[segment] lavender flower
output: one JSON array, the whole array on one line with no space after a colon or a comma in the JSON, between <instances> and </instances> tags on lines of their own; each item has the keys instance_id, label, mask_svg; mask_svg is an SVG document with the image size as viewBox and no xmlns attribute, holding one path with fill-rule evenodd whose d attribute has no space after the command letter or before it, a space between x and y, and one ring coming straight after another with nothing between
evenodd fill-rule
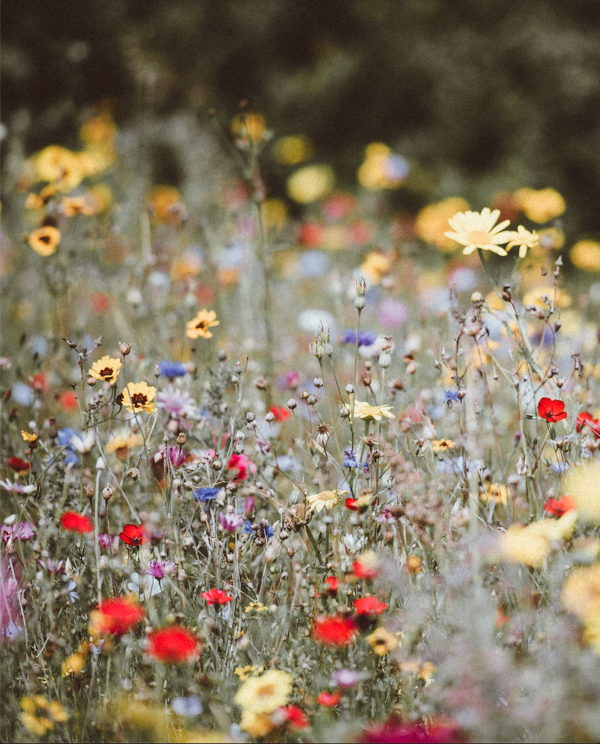
<instances>
[{"instance_id":1,"label":"lavender flower","mask_svg":"<svg viewBox=\"0 0 600 744\"><path fill-rule=\"evenodd\" d=\"M35 485L27 485L27 486L17 483L12 483L8 478L5 481L0 479L0 488L9 492L20 494L27 495L36 491L37 490Z\"/></svg>"},{"instance_id":2,"label":"lavender flower","mask_svg":"<svg viewBox=\"0 0 600 744\"><path fill-rule=\"evenodd\" d=\"M98 536L98 543L102 549L108 549L112 542L115 547L118 546L119 539L118 535L112 536L106 533L99 533Z\"/></svg>"},{"instance_id":3,"label":"lavender flower","mask_svg":"<svg viewBox=\"0 0 600 744\"><path fill-rule=\"evenodd\" d=\"M190 695L186 697L178 697L173 699L171 703L171 707L174 713L179 716L189 717L193 717L201 714L203 709L202 703L198 697L194 695Z\"/></svg>"},{"instance_id":4,"label":"lavender flower","mask_svg":"<svg viewBox=\"0 0 600 744\"><path fill-rule=\"evenodd\" d=\"M453 402L459 402L460 400L459 396L457 391L445 390L444 393L444 402L448 404L450 408Z\"/></svg>"},{"instance_id":5,"label":"lavender flower","mask_svg":"<svg viewBox=\"0 0 600 744\"><path fill-rule=\"evenodd\" d=\"M370 346L376 342L377 334L371 331L360 331L358 335L358 346ZM342 332L342 343L356 345L357 336L356 335L356 331L352 329L347 329Z\"/></svg>"},{"instance_id":6,"label":"lavender flower","mask_svg":"<svg viewBox=\"0 0 600 744\"><path fill-rule=\"evenodd\" d=\"M13 576L13 571L15 567L10 565L11 558L5 559L0 554L0 641L6 638L12 639L17 635L20 629L16 621L20 619L19 606L19 585L20 575L16 572Z\"/></svg>"},{"instance_id":7,"label":"lavender flower","mask_svg":"<svg viewBox=\"0 0 600 744\"><path fill-rule=\"evenodd\" d=\"M344 450L344 454L345 458L343 462L343 467L352 468L356 468L360 467L360 463L357 459L356 455L352 449Z\"/></svg>"},{"instance_id":8,"label":"lavender flower","mask_svg":"<svg viewBox=\"0 0 600 744\"><path fill-rule=\"evenodd\" d=\"M174 571L177 566L173 561L167 560L154 560L149 562L145 572L147 575L157 579L162 579L165 575Z\"/></svg>"},{"instance_id":9,"label":"lavender flower","mask_svg":"<svg viewBox=\"0 0 600 744\"><path fill-rule=\"evenodd\" d=\"M194 414L196 407L193 399L189 392L180 389L172 385L170 385L158 393L156 399L158 407L163 409L176 416L188 416Z\"/></svg>"},{"instance_id":10,"label":"lavender flower","mask_svg":"<svg viewBox=\"0 0 600 744\"><path fill-rule=\"evenodd\" d=\"M34 536L34 525L29 522L19 522L19 524L14 526L3 524L0 533L2 535L2 539L7 542L12 539L28 540Z\"/></svg>"},{"instance_id":11,"label":"lavender flower","mask_svg":"<svg viewBox=\"0 0 600 744\"><path fill-rule=\"evenodd\" d=\"M221 512L218 513L219 520L221 525L226 532L234 532L243 524L244 520L242 516L237 514L224 514Z\"/></svg>"},{"instance_id":12,"label":"lavender flower","mask_svg":"<svg viewBox=\"0 0 600 744\"><path fill-rule=\"evenodd\" d=\"M55 574L61 571L63 566L63 560L56 562L49 558L45 561L38 559L38 563L51 574Z\"/></svg>"},{"instance_id":13,"label":"lavender flower","mask_svg":"<svg viewBox=\"0 0 600 744\"><path fill-rule=\"evenodd\" d=\"M334 671L332 678L334 684L343 689L350 689L358 684L360 680L360 676L359 673L353 670L345 669Z\"/></svg>"}]
</instances>

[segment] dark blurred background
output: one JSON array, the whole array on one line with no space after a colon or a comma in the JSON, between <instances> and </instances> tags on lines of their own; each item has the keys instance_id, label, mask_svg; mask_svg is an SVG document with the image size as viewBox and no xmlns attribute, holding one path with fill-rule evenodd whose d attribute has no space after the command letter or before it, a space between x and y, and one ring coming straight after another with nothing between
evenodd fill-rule
<instances>
[{"instance_id":1,"label":"dark blurred background","mask_svg":"<svg viewBox=\"0 0 600 744\"><path fill-rule=\"evenodd\" d=\"M305 133L313 141L317 157L333 164L341 185L353 185L365 145L375 140L385 142L438 178L437 196L454 194L453 173L461 184L497 183L499 189L556 187L568 200L570 225L589 235L600 230L600 2L591 0L314 0L4 0L2 11L2 120L9 133L18 129L29 153L53 142L75 147L83 110L107 98L114 99L117 122L124 127L142 116L162 117L182 109L195 111L201 126L212 107L226 123L237 112L240 101L246 98L250 110L261 111L277 134ZM177 172L166 159L162 180L177 183Z\"/></svg>"}]
</instances>

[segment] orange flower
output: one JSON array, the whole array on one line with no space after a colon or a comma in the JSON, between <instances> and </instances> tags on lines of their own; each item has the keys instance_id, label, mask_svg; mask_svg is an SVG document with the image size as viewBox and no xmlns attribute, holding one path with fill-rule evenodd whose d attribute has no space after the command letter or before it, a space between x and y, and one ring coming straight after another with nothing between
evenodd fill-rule
<instances>
[{"instance_id":1,"label":"orange flower","mask_svg":"<svg viewBox=\"0 0 600 744\"><path fill-rule=\"evenodd\" d=\"M186 335L192 339L196 339L201 336L204 338L213 338L209 328L217 326L221 323L215 318L217 317L215 312L204 309L199 311L195 318L188 322L187 325Z\"/></svg>"},{"instance_id":2,"label":"orange flower","mask_svg":"<svg viewBox=\"0 0 600 744\"><path fill-rule=\"evenodd\" d=\"M42 256L46 257L52 255L56 250L61 238L61 233L56 227L50 226L45 226L35 230L28 236L27 241L32 249Z\"/></svg>"}]
</instances>

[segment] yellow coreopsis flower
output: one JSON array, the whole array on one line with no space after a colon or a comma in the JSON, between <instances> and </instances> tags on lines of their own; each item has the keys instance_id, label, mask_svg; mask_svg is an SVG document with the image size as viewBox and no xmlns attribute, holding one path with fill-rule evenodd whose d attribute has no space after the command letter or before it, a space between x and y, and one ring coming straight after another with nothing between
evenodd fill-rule
<instances>
[{"instance_id":1,"label":"yellow coreopsis flower","mask_svg":"<svg viewBox=\"0 0 600 744\"><path fill-rule=\"evenodd\" d=\"M549 188L538 190L527 188L521 188L514 195L519 203L524 214L531 220L539 224L545 223L563 214L566 208L566 204L563 197L556 190Z\"/></svg>"},{"instance_id":2,"label":"yellow coreopsis flower","mask_svg":"<svg viewBox=\"0 0 600 744\"><path fill-rule=\"evenodd\" d=\"M531 232L519 225L516 232L512 231L508 231L511 237L506 247L507 252L514 247L519 246L519 258L525 258L528 249L533 248L538 245L539 237L535 231Z\"/></svg>"},{"instance_id":3,"label":"yellow coreopsis flower","mask_svg":"<svg viewBox=\"0 0 600 744\"><path fill-rule=\"evenodd\" d=\"M494 483L488 487L487 491L480 493L480 500L486 503L494 502L492 503L497 504L507 505L508 500L508 490L505 485Z\"/></svg>"},{"instance_id":4,"label":"yellow coreopsis flower","mask_svg":"<svg viewBox=\"0 0 600 744\"><path fill-rule=\"evenodd\" d=\"M456 249L455 242L447 237L445 233L449 219L459 212L468 210L469 204L463 199L459 197L453 197L437 203L431 204L423 208L418 214L415 223L415 231L422 240L433 245L442 252L450 252Z\"/></svg>"},{"instance_id":5,"label":"yellow coreopsis flower","mask_svg":"<svg viewBox=\"0 0 600 744\"><path fill-rule=\"evenodd\" d=\"M278 708L286 704L291 693L293 678L291 674L278 670L270 670L257 677L252 677L243 684L235 695L235 703L241 707L244 712L249 712L258 715L268 715Z\"/></svg>"},{"instance_id":6,"label":"yellow coreopsis flower","mask_svg":"<svg viewBox=\"0 0 600 744\"><path fill-rule=\"evenodd\" d=\"M564 480L563 492L569 494L575 503L578 513L584 520L600 524L600 463L592 462L588 464L582 464L571 469Z\"/></svg>"},{"instance_id":7,"label":"yellow coreopsis flower","mask_svg":"<svg viewBox=\"0 0 600 744\"><path fill-rule=\"evenodd\" d=\"M108 382L112 385L116 383L118 375L122 366L121 360L117 358L112 358L107 355L95 362L94 362L88 374L96 380Z\"/></svg>"},{"instance_id":8,"label":"yellow coreopsis flower","mask_svg":"<svg viewBox=\"0 0 600 744\"><path fill-rule=\"evenodd\" d=\"M378 406L371 405L365 402L355 401L354 406L354 417L369 421L380 421L383 417L394 418L394 415L391 411L390 406L386 404Z\"/></svg>"},{"instance_id":9,"label":"yellow coreopsis flower","mask_svg":"<svg viewBox=\"0 0 600 744\"><path fill-rule=\"evenodd\" d=\"M445 452L456 447L457 443L450 440L443 439L439 440L431 440L432 449L434 453Z\"/></svg>"},{"instance_id":10,"label":"yellow coreopsis flower","mask_svg":"<svg viewBox=\"0 0 600 744\"><path fill-rule=\"evenodd\" d=\"M59 701L50 702L43 696L39 695L23 697L20 704L23 711L21 715L21 720L23 724L29 731L37 736L44 736L46 732L53 729L56 722L65 722L69 717L63 709Z\"/></svg>"},{"instance_id":11,"label":"yellow coreopsis flower","mask_svg":"<svg viewBox=\"0 0 600 744\"><path fill-rule=\"evenodd\" d=\"M119 434L112 438L107 444L105 450L109 454L115 453L119 459L126 459L129 449L143 444L143 436L136 434L130 432L130 433Z\"/></svg>"},{"instance_id":12,"label":"yellow coreopsis flower","mask_svg":"<svg viewBox=\"0 0 600 744\"><path fill-rule=\"evenodd\" d=\"M55 183L64 191L69 191L77 187L84 176L78 158L78 154L63 147L52 145L45 148L33 157L39 179Z\"/></svg>"},{"instance_id":13,"label":"yellow coreopsis flower","mask_svg":"<svg viewBox=\"0 0 600 744\"><path fill-rule=\"evenodd\" d=\"M308 496L307 500L310 506L314 511L319 512L324 509L328 511L332 509L337 504L341 502L342 496L348 493L347 491L339 491L324 491L315 495Z\"/></svg>"},{"instance_id":14,"label":"yellow coreopsis flower","mask_svg":"<svg viewBox=\"0 0 600 744\"><path fill-rule=\"evenodd\" d=\"M372 647L376 654L382 656L396 649L399 644L399 637L402 638L401 634L398 636L393 634L384 628L378 628L366 638L367 643Z\"/></svg>"},{"instance_id":15,"label":"yellow coreopsis flower","mask_svg":"<svg viewBox=\"0 0 600 744\"><path fill-rule=\"evenodd\" d=\"M28 235L27 241L33 250L40 255L46 257L52 255L56 250L61 238L61 233L56 227L49 225L36 229Z\"/></svg>"},{"instance_id":16,"label":"yellow coreopsis flower","mask_svg":"<svg viewBox=\"0 0 600 744\"><path fill-rule=\"evenodd\" d=\"M489 250L502 256L507 255L506 251L499 246L510 241L511 232L503 232L504 228L510 224L510 220L505 220L495 226L501 210L492 211L488 208L484 208L481 213L470 211L458 213L448 221L454 232L445 232L446 236L465 246L462 254L469 255L477 249Z\"/></svg>"},{"instance_id":17,"label":"yellow coreopsis flower","mask_svg":"<svg viewBox=\"0 0 600 744\"><path fill-rule=\"evenodd\" d=\"M208 339L214 335L210 332L209 328L220 325L220 321L216 319L216 312L203 309L190 321L187 324L186 334L189 338L194 339L201 337Z\"/></svg>"},{"instance_id":18,"label":"yellow coreopsis flower","mask_svg":"<svg viewBox=\"0 0 600 744\"><path fill-rule=\"evenodd\" d=\"M29 443L33 443L37 441L38 437L38 435L34 433L30 433L23 430L21 430L21 433L23 440Z\"/></svg>"},{"instance_id":19,"label":"yellow coreopsis flower","mask_svg":"<svg viewBox=\"0 0 600 744\"><path fill-rule=\"evenodd\" d=\"M123 390L121 394L122 404L128 410L134 412L140 412L143 410L150 414L154 411L154 401L156 394L156 388L148 385L145 381L138 383L130 383Z\"/></svg>"}]
</instances>

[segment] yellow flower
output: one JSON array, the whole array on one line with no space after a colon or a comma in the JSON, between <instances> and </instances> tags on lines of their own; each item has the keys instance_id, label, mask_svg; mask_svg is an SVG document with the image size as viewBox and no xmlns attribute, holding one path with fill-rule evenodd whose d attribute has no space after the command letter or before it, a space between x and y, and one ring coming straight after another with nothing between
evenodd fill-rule
<instances>
[{"instance_id":1,"label":"yellow flower","mask_svg":"<svg viewBox=\"0 0 600 744\"><path fill-rule=\"evenodd\" d=\"M65 197L61 200L60 205L61 212L67 217L73 217L79 214L86 216L90 216L94 214L94 210L88 202L85 197L81 196L76 197Z\"/></svg>"},{"instance_id":2,"label":"yellow flower","mask_svg":"<svg viewBox=\"0 0 600 744\"><path fill-rule=\"evenodd\" d=\"M56 227L48 225L35 230L29 234L27 241L32 249L42 256L46 257L52 255L56 250L61 238L61 233Z\"/></svg>"},{"instance_id":3,"label":"yellow flower","mask_svg":"<svg viewBox=\"0 0 600 744\"><path fill-rule=\"evenodd\" d=\"M600 524L600 463L596 461L574 467L568 473L563 484L563 492L569 494L575 503L578 512L583 520Z\"/></svg>"},{"instance_id":4,"label":"yellow flower","mask_svg":"<svg viewBox=\"0 0 600 744\"><path fill-rule=\"evenodd\" d=\"M35 433L31 434L23 430L21 430L21 434L24 441L31 443L36 442L39 436Z\"/></svg>"},{"instance_id":5,"label":"yellow flower","mask_svg":"<svg viewBox=\"0 0 600 744\"><path fill-rule=\"evenodd\" d=\"M431 440L432 449L434 453L441 452L446 452L451 449L457 446L457 443L450 440L443 439L439 440Z\"/></svg>"},{"instance_id":6,"label":"yellow flower","mask_svg":"<svg viewBox=\"0 0 600 744\"><path fill-rule=\"evenodd\" d=\"M220 321L216 320L216 312L203 309L192 320L187 323L186 335L192 339L196 339L200 336L207 339L212 337L213 335L208 328L214 327L219 325Z\"/></svg>"},{"instance_id":7,"label":"yellow flower","mask_svg":"<svg viewBox=\"0 0 600 744\"><path fill-rule=\"evenodd\" d=\"M399 637L401 638L403 634L395 635L388 631L384 627L378 628L366 638L367 643L371 646L377 655L382 656L396 649L399 644Z\"/></svg>"},{"instance_id":8,"label":"yellow flower","mask_svg":"<svg viewBox=\"0 0 600 744\"><path fill-rule=\"evenodd\" d=\"M123 390L121 394L122 400L122 405L130 411L140 412L144 410L150 415L154 409L154 399L156 395L156 388L152 386L148 386L146 382L143 381L139 383L130 383Z\"/></svg>"},{"instance_id":9,"label":"yellow flower","mask_svg":"<svg viewBox=\"0 0 600 744\"><path fill-rule=\"evenodd\" d=\"M449 221L456 213L468 210L469 204L463 199L459 197L452 197L425 207L418 213L415 224L415 231L419 238L435 247L442 252L453 252L456 247L455 242L447 237L445 233Z\"/></svg>"},{"instance_id":10,"label":"yellow flower","mask_svg":"<svg viewBox=\"0 0 600 744\"><path fill-rule=\"evenodd\" d=\"M394 175L394 164L393 160L394 156L392 150L385 143L376 142L370 144L365 151L365 159L358 171L357 176L359 183L364 187L370 190L377 190L398 188L406 176L407 172L402 168L398 175Z\"/></svg>"},{"instance_id":11,"label":"yellow flower","mask_svg":"<svg viewBox=\"0 0 600 744\"><path fill-rule=\"evenodd\" d=\"M394 258L379 251L372 251L367 256L365 260L361 263L360 268L361 273L364 274L366 279L370 279L372 284L378 284L384 275L388 273L394 262Z\"/></svg>"},{"instance_id":12,"label":"yellow flower","mask_svg":"<svg viewBox=\"0 0 600 744\"><path fill-rule=\"evenodd\" d=\"M495 226L501 210L490 211L486 206L481 213L470 211L458 213L448 221L454 232L445 232L446 236L466 246L462 254L469 255L477 249L489 250L502 256L507 255L505 250L499 246L510 239L511 233L502 231L511 221L505 220Z\"/></svg>"},{"instance_id":13,"label":"yellow flower","mask_svg":"<svg viewBox=\"0 0 600 744\"><path fill-rule=\"evenodd\" d=\"M513 525L504 533L500 537L499 544L502 559L508 562L522 563L529 566L539 568L543 565L544 559L548 557L552 551L552 543L565 539L569 539L574 531L578 515L575 510L571 510L557 520L549 519L544 519L534 522L527 526L519 525Z\"/></svg>"},{"instance_id":14,"label":"yellow flower","mask_svg":"<svg viewBox=\"0 0 600 744\"><path fill-rule=\"evenodd\" d=\"M303 167L290 176L287 181L287 191L290 197L295 201L302 204L307 204L316 201L324 196L331 191L334 185L334 173L332 169L329 165L319 164L314 164Z\"/></svg>"},{"instance_id":15,"label":"yellow flower","mask_svg":"<svg viewBox=\"0 0 600 744\"><path fill-rule=\"evenodd\" d=\"M276 161L284 165L296 165L311 157L312 153L312 146L308 138L303 135L292 135L281 138L277 141L273 148L273 154Z\"/></svg>"},{"instance_id":16,"label":"yellow flower","mask_svg":"<svg viewBox=\"0 0 600 744\"><path fill-rule=\"evenodd\" d=\"M60 146L52 145L45 148L34 157L38 178L56 184L62 191L70 191L78 186L84 175L81 170L78 154Z\"/></svg>"},{"instance_id":17,"label":"yellow flower","mask_svg":"<svg viewBox=\"0 0 600 744\"><path fill-rule=\"evenodd\" d=\"M577 569L568 578L564 585L561 598L563 606L583 620L596 618L600 618L600 562L591 566Z\"/></svg>"},{"instance_id":18,"label":"yellow flower","mask_svg":"<svg viewBox=\"0 0 600 744\"><path fill-rule=\"evenodd\" d=\"M266 199L262 204L262 216L264 224L267 229L272 228L280 227L285 224L287 217L287 210L285 205L279 198Z\"/></svg>"},{"instance_id":19,"label":"yellow flower","mask_svg":"<svg viewBox=\"0 0 600 744\"><path fill-rule=\"evenodd\" d=\"M269 716L264 714L257 714L250 711L243 711L240 722L240 729L257 738L264 737L275 728L275 724L271 720Z\"/></svg>"},{"instance_id":20,"label":"yellow flower","mask_svg":"<svg viewBox=\"0 0 600 744\"><path fill-rule=\"evenodd\" d=\"M84 654L77 652L66 658L61 667L61 672L63 678L71 675L80 676L85 664L86 658Z\"/></svg>"},{"instance_id":21,"label":"yellow flower","mask_svg":"<svg viewBox=\"0 0 600 744\"><path fill-rule=\"evenodd\" d=\"M37 210L42 209L47 205L50 200L58 191L57 187L53 184L48 184L41 190L39 194L29 193L26 200L25 207L27 209L35 209Z\"/></svg>"},{"instance_id":22,"label":"yellow flower","mask_svg":"<svg viewBox=\"0 0 600 744\"><path fill-rule=\"evenodd\" d=\"M38 736L44 736L46 732L53 729L56 722L63 722L68 720L68 716L64 711L59 701L50 702L43 696L39 695L23 697L20 704L23 711L21 718L23 725L32 733Z\"/></svg>"},{"instance_id":23,"label":"yellow flower","mask_svg":"<svg viewBox=\"0 0 600 744\"><path fill-rule=\"evenodd\" d=\"M437 667L431 661L422 662L418 660L407 662L403 662L399 664L400 671L401 671L409 675L416 675L425 682L425 688L431 685L433 681L433 674L437 671Z\"/></svg>"},{"instance_id":24,"label":"yellow flower","mask_svg":"<svg viewBox=\"0 0 600 744\"><path fill-rule=\"evenodd\" d=\"M248 665L242 668L238 667L234 669L234 673L239 677L241 681L245 681L252 676L257 676L261 674L264 670L264 665L259 666L255 665Z\"/></svg>"},{"instance_id":25,"label":"yellow flower","mask_svg":"<svg viewBox=\"0 0 600 744\"><path fill-rule=\"evenodd\" d=\"M492 502L496 504L500 503L501 504L506 505L508 501L508 491L507 486L495 483L495 484L490 485L486 492L480 493L480 500L486 503Z\"/></svg>"},{"instance_id":26,"label":"yellow flower","mask_svg":"<svg viewBox=\"0 0 600 744\"><path fill-rule=\"evenodd\" d=\"M561 215L566 210L566 205L564 199L556 190L549 188L538 190L527 188L521 188L514 194L524 214L531 220L539 224L547 222Z\"/></svg>"},{"instance_id":27,"label":"yellow flower","mask_svg":"<svg viewBox=\"0 0 600 744\"><path fill-rule=\"evenodd\" d=\"M336 505L341 502L342 496L348 493L347 491L327 491L327 490L315 495L308 496L307 501L312 509L318 512L325 508L328 512Z\"/></svg>"},{"instance_id":28,"label":"yellow flower","mask_svg":"<svg viewBox=\"0 0 600 744\"><path fill-rule=\"evenodd\" d=\"M577 267L585 271L596 272L600 272L600 243L590 240L581 240L572 247L569 255L572 263Z\"/></svg>"},{"instance_id":29,"label":"yellow flower","mask_svg":"<svg viewBox=\"0 0 600 744\"><path fill-rule=\"evenodd\" d=\"M519 246L519 257L523 258L527 255L527 250L533 248L538 245L539 237L535 231L531 232L519 225L517 229L517 232L509 231L508 232L511 237L509 242L506 246L506 250L509 251L512 247Z\"/></svg>"},{"instance_id":30,"label":"yellow flower","mask_svg":"<svg viewBox=\"0 0 600 744\"><path fill-rule=\"evenodd\" d=\"M249 613L253 611L260 612L265 612L269 609L260 602L251 602L245 609L245 613Z\"/></svg>"},{"instance_id":31,"label":"yellow flower","mask_svg":"<svg viewBox=\"0 0 600 744\"><path fill-rule=\"evenodd\" d=\"M262 114L250 112L239 114L232 120L231 131L236 140L238 145L242 146L245 150L251 144L259 144L262 140L266 132L266 120Z\"/></svg>"},{"instance_id":32,"label":"yellow flower","mask_svg":"<svg viewBox=\"0 0 600 744\"><path fill-rule=\"evenodd\" d=\"M92 144L102 144L114 140L117 134L117 129L110 114L105 111L90 118L84 122L80 130L80 137L85 143Z\"/></svg>"},{"instance_id":33,"label":"yellow flower","mask_svg":"<svg viewBox=\"0 0 600 744\"><path fill-rule=\"evenodd\" d=\"M394 418L394 414L392 413L389 405L373 406L365 402L355 401L354 406L354 417L369 421L375 420L376 421L380 421L384 416L388 418Z\"/></svg>"},{"instance_id":34,"label":"yellow flower","mask_svg":"<svg viewBox=\"0 0 600 744\"><path fill-rule=\"evenodd\" d=\"M154 221L170 224L177 224L180 220L180 211L177 206L184 204L182 198L178 190L173 187L164 185L157 185L150 190L147 197L148 204Z\"/></svg>"},{"instance_id":35,"label":"yellow flower","mask_svg":"<svg viewBox=\"0 0 600 744\"><path fill-rule=\"evenodd\" d=\"M112 358L107 355L95 362L94 362L88 374L93 378L100 381L104 381L108 382L112 385L116 384L119 373L123 363L117 358Z\"/></svg>"},{"instance_id":36,"label":"yellow flower","mask_svg":"<svg viewBox=\"0 0 600 744\"><path fill-rule=\"evenodd\" d=\"M130 432L130 433L119 434L112 438L107 444L105 450L109 454L115 453L119 459L126 459L129 449L143 444L143 436L136 434Z\"/></svg>"},{"instance_id":37,"label":"yellow flower","mask_svg":"<svg viewBox=\"0 0 600 744\"><path fill-rule=\"evenodd\" d=\"M234 700L244 711L259 715L264 714L268 715L278 708L286 704L291 693L293 679L291 674L278 670L270 670L259 676L248 679L240 688L236 694Z\"/></svg>"},{"instance_id":38,"label":"yellow flower","mask_svg":"<svg viewBox=\"0 0 600 744\"><path fill-rule=\"evenodd\" d=\"M523 296L523 305L534 305L543 309L549 306L544 302L542 298L547 297L550 302L554 301L556 307L563 308L569 307L572 303L572 299L569 293L558 287L555 295L555 288L550 285L543 285L529 291Z\"/></svg>"}]
</instances>

